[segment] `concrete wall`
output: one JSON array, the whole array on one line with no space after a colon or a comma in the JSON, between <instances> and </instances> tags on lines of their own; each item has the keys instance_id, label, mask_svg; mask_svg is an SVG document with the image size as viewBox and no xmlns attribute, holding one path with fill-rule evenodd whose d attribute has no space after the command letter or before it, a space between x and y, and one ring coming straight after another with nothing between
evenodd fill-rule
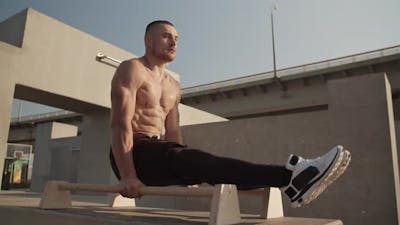
<instances>
[{"instance_id":1,"label":"concrete wall","mask_svg":"<svg viewBox=\"0 0 400 225\"><path fill-rule=\"evenodd\" d=\"M313 85L304 86L303 80L295 80L286 83L288 91L284 92L276 85L270 85L266 93L259 87L246 88L244 95L243 89L234 91L231 91L230 98L228 98L222 94L218 94L214 96L214 101L211 100L209 96L198 96L199 104L192 101L184 100L184 103L196 108L228 118L233 118L243 116L247 118L259 114L284 110L292 110L296 108L301 108L325 104L327 103L327 91L326 82L320 77L315 77L314 79L310 79L309 83Z\"/></svg>"},{"instance_id":2,"label":"concrete wall","mask_svg":"<svg viewBox=\"0 0 400 225\"><path fill-rule=\"evenodd\" d=\"M337 144L341 144L351 150L353 158L349 170L317 200L310 205L299 209L291 209L285 199L285 216L334 218L340 219L346 224L398 224L399 206L399 194L398 165L390 87L385 75L379 74L330 81L328 83L328 107L324 110L246 119L217 123L184 127L183 131L185 142L195 148L202 149L220 155L227 156L259 163L285 164L288 154L295 153L307 157L315 157L325 152ZM245 211L254 211L259 203L252 200L247 201L243 200L242 206ZM188 203L180 202L177 207L186 207ZM203 201L199 201L199 206L206 206ZM197 204L192 201L190 207Z\"/></svg>"}]
</instances>

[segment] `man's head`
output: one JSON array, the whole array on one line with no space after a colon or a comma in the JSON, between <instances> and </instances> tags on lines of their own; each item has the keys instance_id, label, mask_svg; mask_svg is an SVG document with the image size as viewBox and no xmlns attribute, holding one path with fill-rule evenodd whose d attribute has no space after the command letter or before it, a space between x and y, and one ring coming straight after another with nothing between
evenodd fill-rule
<instances>
[{"instance_id":1,"label":"man's head","mask_svg":"<svg viewBox=\"0 0 400 225\"><path fill-rule=\"evenodd\" d=\"M145 41L146 53L151 55L162 61L169 62L174 60L176 56L176 50L178 38L178 34L174 26L171 22L163 20L159 20L151 22L147 25L145 35Z\"/></svg>"},{"instance_id":2,"label":"man's head","mask_svg":"<svg viewBox=\"0 0 400 225\"><path fill-rule=\"evenodd\" d=\"M166 20L158 20L154 21L150 23L146 26L145 34L147 34L155 29L153 28L157 28L158 25L169 25L173 27L175 27L172 23Z\"/></svg>"}]
</instances>

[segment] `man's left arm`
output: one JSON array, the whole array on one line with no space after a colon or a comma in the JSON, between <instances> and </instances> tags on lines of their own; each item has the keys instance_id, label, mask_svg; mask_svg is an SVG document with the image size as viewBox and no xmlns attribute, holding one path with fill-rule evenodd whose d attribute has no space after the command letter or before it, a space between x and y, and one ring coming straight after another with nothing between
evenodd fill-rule
<instances>
[{"instance_id":1,"label":"man's left arm","mask_svg":"<svg viewBox=\"0 0 400 225\"><path fill-rule=\"evenodd\" d=\"M167 116L165 122L165 140L170 141L176 142L180 144L183 144L183 139L181 134L181 130L179 126L179 112L178 107L180 100L181 96L179 91L176 102L174 106L170 111Z\"/></svg>"}]
</instances>

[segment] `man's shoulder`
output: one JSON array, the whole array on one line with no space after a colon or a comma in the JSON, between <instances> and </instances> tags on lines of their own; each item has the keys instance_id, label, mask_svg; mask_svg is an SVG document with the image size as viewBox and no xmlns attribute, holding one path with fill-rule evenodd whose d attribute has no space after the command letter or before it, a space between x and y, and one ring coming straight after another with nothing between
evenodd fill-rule
<instances>
[{"instance_id":1,"label":"man's shoulder","mask_svg":"<svg viewBox=\"0 0 400 225\"><path fill-rule=\"evenodd\" d=\"M144 67L144 66L141 61L137 58L133 58L133 59L126 60L122 62L121 63L118 68L117 70L117 74L121 76L140 77L143 75Z\"/></svg>"},{"instance_id":2,"label":"man's shoulder","mask_svg":"<svg viewBox=\"0 0 400 225\"><path fill-rule=\"evenodd\" d=\"M140 85L145 80L143 74L143 65L140 61L139 59L133 58L135 59L131 59L123 61L119 66L113 78L113 79L112 83L116 85L126 84L133 84Z\"/></svg>"},{"instance_id":3,"label":"man's shoulder","mask_svg":"<svg viewBox=\"0 0 400 225\"><path fill-rule=\"evenodd\" d=\"M180 83L180 78L179 74L176 73L167 69L165 71L168 76L172 78L177 82Z\"/></svg>"},{"instance_id":4,"label":"man's shoulder","mask_svg":"<svg viewBox=\"0 0 400 225\"><path fill-rule=\"evenodd\" d=\"M120 63L119 68L127 69L132 70L134 70L143 69L144 65L143 64L140 60L139 58L133 58L121 62L121 65Z\"/></svg>"},{"instance_id":5,"label":"man's shoulder","mask_svg":"<svg viewBox=\"0 0 400 225\"><path fill-rule=\"evenodd\" d=\"M166 70L165 72L169 78L175 86L180 87L180 81L179 76L178 74L173 72L169 70Z\"/></svg>"}]
</instances>

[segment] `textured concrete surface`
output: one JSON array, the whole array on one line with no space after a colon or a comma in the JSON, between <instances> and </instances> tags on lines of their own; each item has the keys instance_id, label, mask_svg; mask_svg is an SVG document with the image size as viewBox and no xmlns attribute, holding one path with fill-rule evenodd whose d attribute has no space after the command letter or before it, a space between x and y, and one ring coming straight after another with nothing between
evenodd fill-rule
<instances>
[{"instance_id":1,"label":"textured concrete surface","mask_svg":"<svg viewBox=\"0 0 400 225\"><path fill-rule=\"evenodd\" d=\"M10 225L21 225L25 224L36 225L48 225L52 224L63 225L104 225L106 224L113 225L199 225L208 224L208 212L194 211L185 211L155 208L132 207L118 208L111 208L104 203L104 199L98 197L88 196L73 196L73 207L68 209L58 210L42 210L37 208L40 199L40 195L35 193L19 191L9 191L0 193L0 212L1 224ZM279 218L267 220L258 219L256 215L242 214L242 222L239 224L276 225L342 225L342 222L338 220L320 219L296 218Z\"/></svg>"},{"instance_id":2,"label":"textured concrete surface","mask_svg":"<svg viewBox=\"0 0 400 225\"><path fill-rule=\"evenodd\" d=\"M335 145L342 144L352 152L352 161L346 173L327 189L318 199L307 206L297 209L290 208L287 200L284 196L284 206L285 216L293 216L327 218L337 218L342 220L344 224L364 225L385 224L398 224L398 206L399 188L397 151L394 134L394 121L391 106L391 99L390 86L384 74L375 74L328 81L328 103L325 109L229 121L225 122L184 127L183 131L185 143L192 147L205 150L218 155L232 157L257 163L284 164L289 154L294 153L308 158L312 158L323 154ZM250 199L241 201L241 208L253 211L259 206L257 200ZM197 198L190 201L191 207L198 207Z\"/></svg>"}]
</instances>

